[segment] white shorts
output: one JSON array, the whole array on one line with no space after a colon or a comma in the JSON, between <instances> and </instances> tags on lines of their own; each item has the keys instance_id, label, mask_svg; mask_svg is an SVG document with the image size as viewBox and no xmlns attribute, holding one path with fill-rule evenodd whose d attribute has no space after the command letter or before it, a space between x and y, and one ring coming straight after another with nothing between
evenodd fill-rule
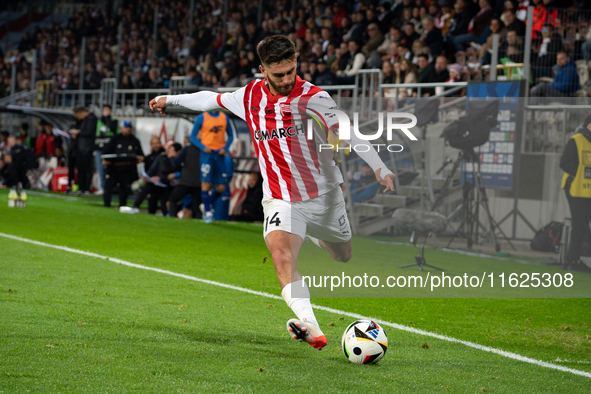
<instances>
[{"instance_id":1,"label":"white shorts","mask_svg":"<svg viewBox=\"0 0 591 394\"><path fill-rule=\"evenodd\" d=\"M298 235L304 240L306 234L324 241L333 242L345 242L351 239L351 231L347 215L345 203L341 187L336 187L327 193L310 200L298 202L289 202L279 199L266 199L262 201L265 216L264 225L264 238L272 231L279 230Z\"/></svg>"}]
</instances>

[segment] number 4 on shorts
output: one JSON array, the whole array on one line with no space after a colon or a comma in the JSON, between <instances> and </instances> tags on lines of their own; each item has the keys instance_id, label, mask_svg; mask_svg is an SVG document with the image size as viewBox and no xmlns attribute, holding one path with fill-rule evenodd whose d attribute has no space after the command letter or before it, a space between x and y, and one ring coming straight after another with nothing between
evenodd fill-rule
<instances>
[{"instance_id":1,"label":"number 4 on shorts","mask_svg":"<svg viewBox=\"0 0 591 394\"><path fill-rule=\"evenodd\" d=\"M269 224L274 224L278 227L281 223L280 219L277 217L278 213L279 212L275 212L269 223L269 216L267 216L266 221L265 227L265 231L267 231L268 225Z\"/></svg>"}]
</instances>

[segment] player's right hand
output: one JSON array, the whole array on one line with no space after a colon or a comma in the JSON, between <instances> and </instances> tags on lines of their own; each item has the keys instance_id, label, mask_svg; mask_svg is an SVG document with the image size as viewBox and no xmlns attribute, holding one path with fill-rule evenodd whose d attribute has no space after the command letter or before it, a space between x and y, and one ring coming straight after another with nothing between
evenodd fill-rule
<instances>
[{"instance_id":1,"label":"player's right hand","mask_svg":"<svg viewBox=\"0 0 591 394\"><path fill-rule=\"evenodd\" d=\"M156 110L160 112L160 114L164 114L166 109L166 101L167 101L166 97L156 97L149 102L149 106L151 110L155 111ZM158 100L155 99L159 98L158 99Z\"/></svg>"},{"instance_id":2,"label":"player's right hand","mask_svg":"<svg viewBox=\"0 0 591 394\"><path fill-rule=\"evenodd\" d=\"M213 151L209 148L207 146L204 150L204 153L208 154L212 152Z\"/></svg>"}]
</instances>

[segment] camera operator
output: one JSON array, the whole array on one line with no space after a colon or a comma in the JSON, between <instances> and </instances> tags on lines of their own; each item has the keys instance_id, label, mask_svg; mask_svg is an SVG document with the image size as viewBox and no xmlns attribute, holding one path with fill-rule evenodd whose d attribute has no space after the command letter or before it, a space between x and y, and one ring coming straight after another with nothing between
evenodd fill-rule
<instances>
[{"instance_id":1,"label":"camera operator","mask_svg":"<svg viewBox=\"0 0 591 394\"><path fill-rule=\"evenodd\" d=\"M107 145L103 148L103 164L107 169L105 178L105 186L103 198L105 207L110 207L112 194L114 187L119 183L119 207L127 205L127 198L131 191L131 183L136 179L133 179L136 172L136 164L143 161L144 155L139 141L136 137L132 135L132 123L128 120L121 121L120 134L115 135Z\"/></svg>"}]
</instances>

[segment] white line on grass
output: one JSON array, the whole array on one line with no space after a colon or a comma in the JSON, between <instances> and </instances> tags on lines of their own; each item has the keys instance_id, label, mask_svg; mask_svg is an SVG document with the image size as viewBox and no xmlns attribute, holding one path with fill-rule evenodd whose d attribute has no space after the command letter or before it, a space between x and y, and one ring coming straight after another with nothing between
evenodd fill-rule
<instances>
[{"instance_id":1,"label":"white line on grass","mask_svg":"<svg viewBox=\"0 0 591 394\"><path fill-rule=\"evenodd\" d=\"M585 377L591 378L591 373L570 368L539 360L534 359L487 346L442 335L418 329L365 316L358 314L317 305L313 305L314 309L321 310L339 315L343 315L358 319L371 319L382 325L394 328L400 330L430 337L450 342L462 344L469 347L488 352L512 359ZM1 237L69 252L111 261L122 265L165 274L185 279L208 284L225 288L274 299L282 300L282 297L276 295L205 279L156 268L133 263L123 260L67 247L63 246L55 245L29 239L2 233L0 233Z\"/></svg>"}]
</instances>

